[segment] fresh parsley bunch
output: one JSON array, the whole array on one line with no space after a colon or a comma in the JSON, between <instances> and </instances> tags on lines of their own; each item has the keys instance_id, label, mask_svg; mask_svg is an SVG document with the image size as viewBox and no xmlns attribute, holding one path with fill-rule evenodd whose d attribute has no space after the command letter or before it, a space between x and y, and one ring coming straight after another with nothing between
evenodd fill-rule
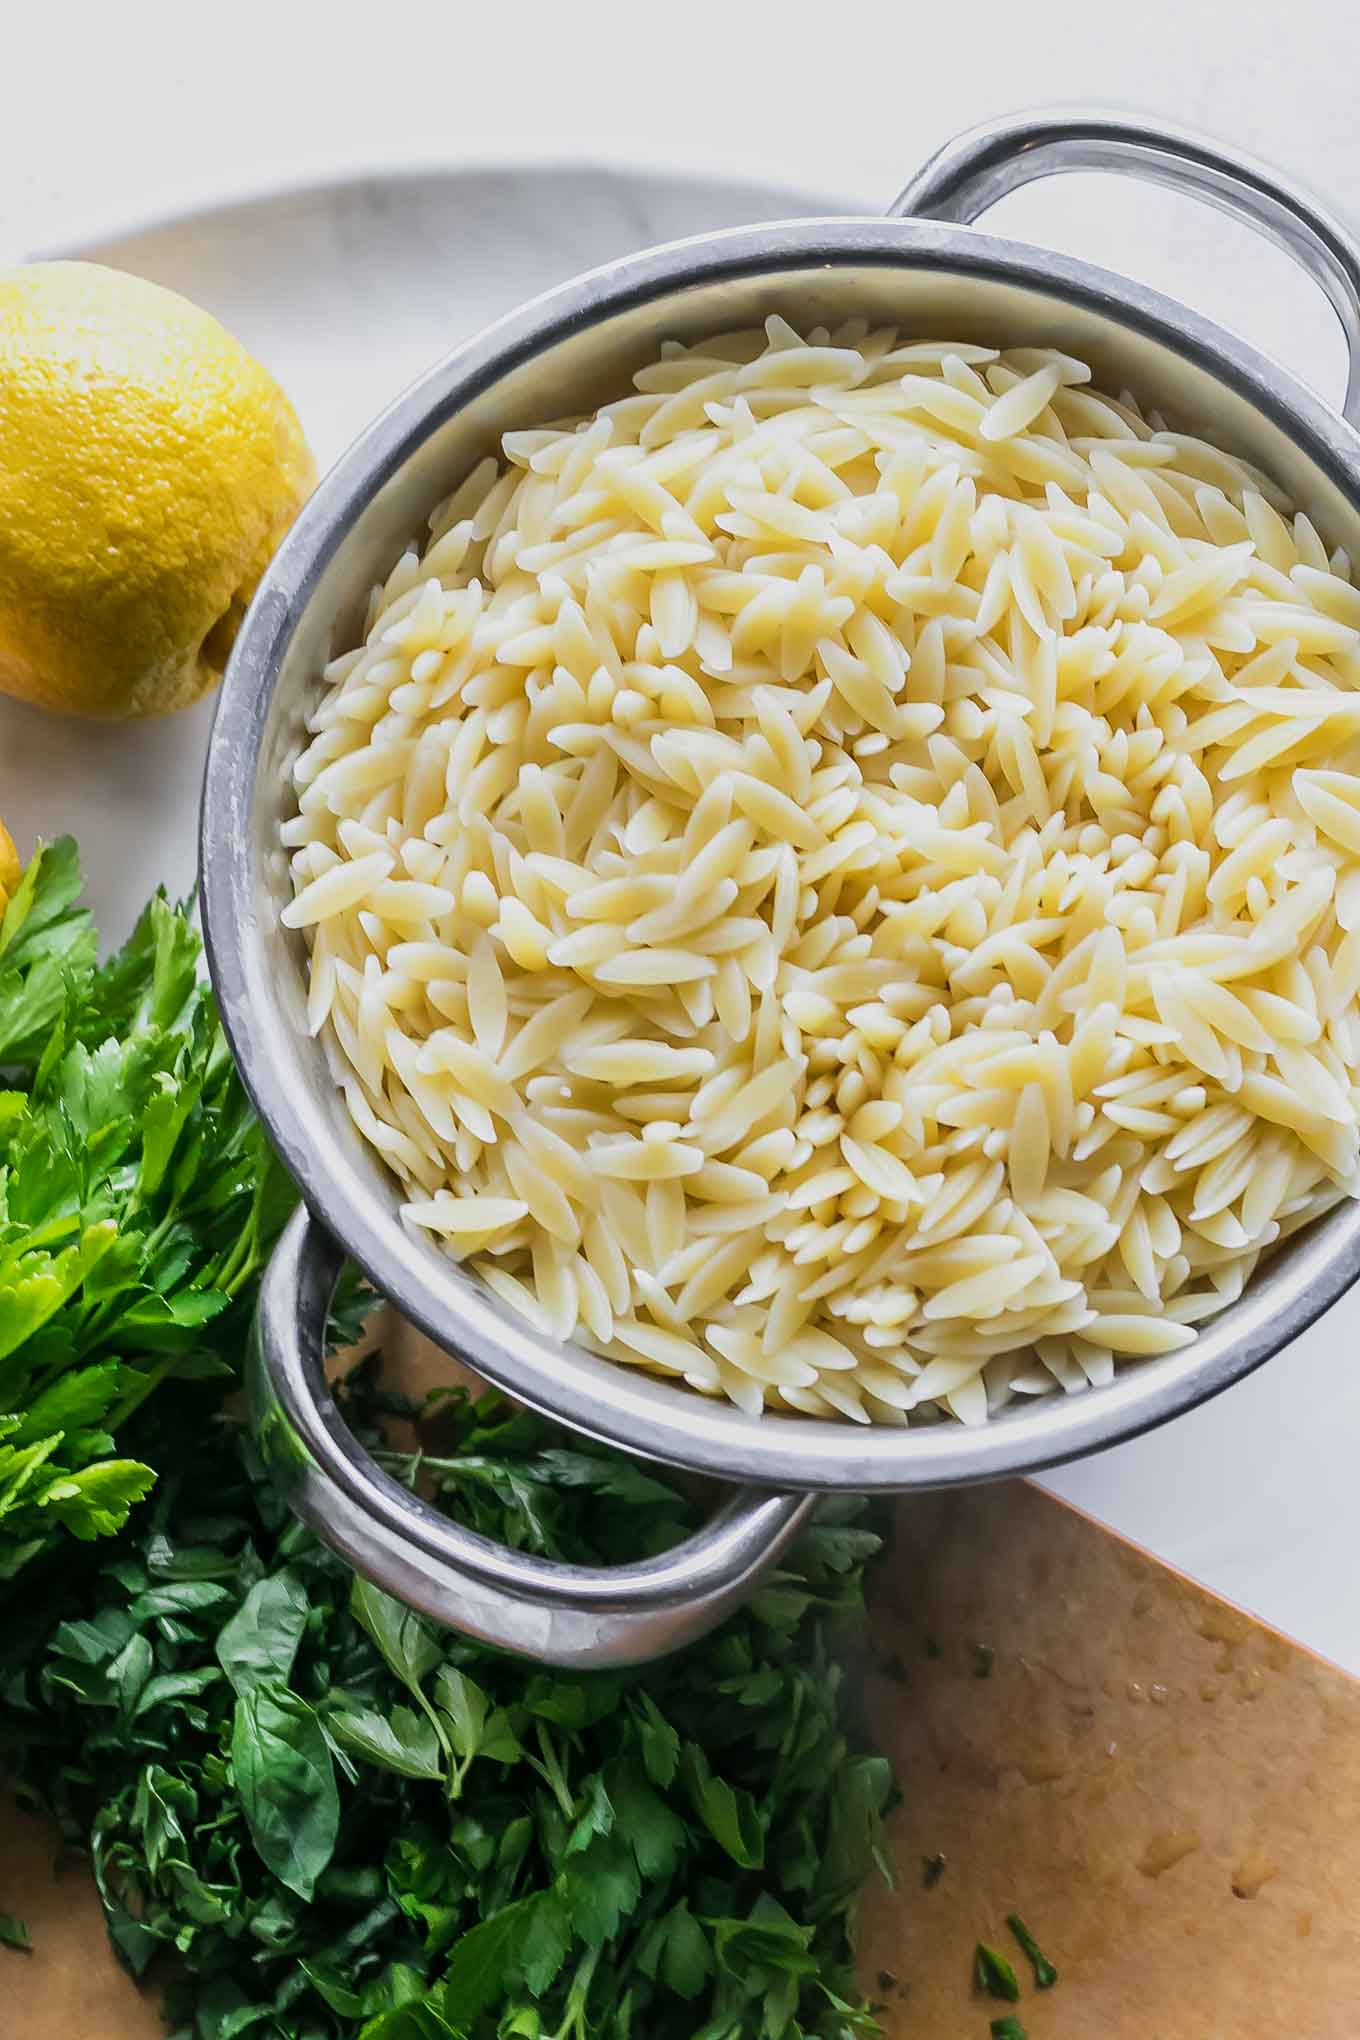
<instances>
[{"instance_id":1,"label":"fresh parsley bunch","mask_svg":"<svg viewBox=\"0 0 1360 2040\"><path fill-rule=\"evenodd\" d=\"M96 933L79 901L81 882L76 846L69 838L38 850L0 922L0 1581L11 1578L62 1531L86 1540L116 1532L154 1481L149 1465L117 1454L115 1436L132 1413L169 1374L234 1373L239 1357L247 1291L292 1203L294 1193L269 1151L233 1068L210 992L199 975L200 943L184 911L153 897L123 950L99 969Z\"/></svg>"},{"instance_id":2,"label":"fresh parsley bunch","mask_svg":"<svg viewBox=\"0 0 1360 2040\"><path fill-rule=\"evenodd\" d=\"M856 1521L859 1504L830 1504L771 1579L713 1637L642 1671L587 1676L544 1670L443 1632L360 1581L284 1514L235 1426L199 1417L174 1423L157 1493L106 1558L93 1552L64 1606L0 1641L0 1758L92 1853L114 1943L139 1975L160 1951L174 1951L168 2009L190 2040L738 2040L834 2039L875 2030L854 1986L849 1933L856 1894L876 1859L889 1778L883 1761L857 1753L847 1728L842 1665L876 1538ZM558 1559L614 1563L660 1549L693 1527L697 1511L664 1481L613 1451L580 1445L493 1395L445 1401L438 1452L387 1461L487 1534ZM351 1392L351 1419L369 1436L377 1405L367 1376ZM172 1387L157 1413L174 1418L176 1398L206 1393Z\"/></svg>"}]
</instances>

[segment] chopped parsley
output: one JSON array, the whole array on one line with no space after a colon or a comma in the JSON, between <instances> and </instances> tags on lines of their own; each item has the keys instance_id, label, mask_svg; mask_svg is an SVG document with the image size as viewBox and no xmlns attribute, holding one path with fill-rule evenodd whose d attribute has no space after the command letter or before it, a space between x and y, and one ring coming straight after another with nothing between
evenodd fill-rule
<instances>
[{"instance_id":1,"label":"chopped parsley","mask_svg":"<svg viewBox=\"0 0 1360 2040\"><path fill-rule=\"evenodd\" d=\"M1020 1986L1012 1965L1000 1951L988 1944L980 1942L976 1946L974 1958L974 1979L977 1988L991 1996L1011 2002L1018 2002L1020 1995Z\"/></svg>"},{"instance_id":2,"label":"chopped parsley","mask_svg":"<svg viewBox=\"0 0 1360 2040\"><path fill-rule=\"evenodd\" d=\"M849 1741L842 1652L860 1617L864 1568L877 1541L859 1526L860 1505L838 1498L716 1633L642 1671L557 1672L435 1627L359 1579L288 1516L231 1415L212 1416L214 1384L173 1381L129 1432L157 1466L156 1496L106 1548L43 1574L48 1593L0 1605L0 1690L6 1715L5 1767L78 1838L92 1837L110 1937L135 1975L173 1949L170 2017L199 2040L535 2040L753 2040L868 2039L875 2029L855 1987L850 1936L856 1893L879 1859L889 1769ZM682 1494L628 1458L569 1437L489 1393L475 1400L443 1397L418 1455L378 1451L404 1484L420 1479L474 1531L558 1562L596 1565L661 1550L692 1530L698 1513ZM352 1424L375 1445L370 1372L337 1391Z\"/></svg>"},{"instance_id":3,"label":"chopped parsley","mask_svg":"<svg viewBox=\"0 0 1360 2040\"><path fill-rule=\"evenodd\" d=\"M1025 1955L1032 1965L1036 1987L1041 1990L1051 1988L1058 1978L1058 1971L1038 1946L1032 1934L1018 1914L1013 1913L1007 1916L1008 1927Z\"/></svg>"}]
</instances>

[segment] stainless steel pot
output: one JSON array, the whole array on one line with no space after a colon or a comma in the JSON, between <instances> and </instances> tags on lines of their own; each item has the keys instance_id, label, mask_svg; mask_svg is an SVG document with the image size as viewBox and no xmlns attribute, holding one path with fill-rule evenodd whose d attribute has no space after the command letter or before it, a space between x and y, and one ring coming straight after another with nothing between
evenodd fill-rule
<instances>
[{"instance_id":1,"label":"stainless steel pot","mask_svg":"<svg viewBox=\"0 0 1360 2040\"><path fill-rule=\"evenodd\" d=\"M1343 226L1287 182L1204 141L1115 117L1032 116L995 123L948 146L906 187L886 219L815 219L709 234L610 264L539 298L453 353L392 405L322 482L273 564L247 618L225 677L208 759L202 823L203 906L212 974L228 1035L259 1113L306 1201L278 1248L261 1294L251 1386L253 1417L270 1466L296 1511L365 1575L441 1622L548 1661L589 1665L637 1661L683 1644L715 1621L783 1549L822 1491L926 1488L1027 1472L1126 1439L1214 1395L1278 1351L1342 1293L1360 1271L1360 1205L1348 1204L1292 1241L1187 1351L1128 1369L1109 1387L1011 1409L980 1430L945 1424L902 1430L768 1414L757 1419L543 1337L399 1220L397 1188L358 1137L304 1022L304 945L278 924L290 885L279 835L290 771L324 659L355 632L366 595L439 499L507 430L590 408L620 390L663 341L758 323L774 309L805 326L862 314L924 336L1059 346L1092 362L1099 386L1129 387L1176 420L1270 472L1331 542L1360 557L1360 255ZM577 1430L658 1460L745 1484L698 1536L659 1560L603 1572L557 1566L497 1547L431 1510L378 1469L341 1423L321 1372L324 1316L343 1251L405 1315L482 1376ZM1342 418L1279 366L1176 303L1102 268L979 233L968 223L1011 188L1061 169L1119 169L1196 194L1255 225L1293 254L1326 290L1346 330L1351 372Z\"/></svg>"}]
</instances>

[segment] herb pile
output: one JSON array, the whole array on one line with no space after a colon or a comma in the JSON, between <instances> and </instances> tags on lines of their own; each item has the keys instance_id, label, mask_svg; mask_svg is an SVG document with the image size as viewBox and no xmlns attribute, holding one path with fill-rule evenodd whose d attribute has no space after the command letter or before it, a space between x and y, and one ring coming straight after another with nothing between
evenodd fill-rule
<instances>
[{"instance_id":1,"label":"herb pile","mask_svg":"<svg viewBox=\"0 0 1360 2040\"><path fill-rule=\"evenodd\" d=\"M860 1613L863 1570L878 1543L848 1508L829 1507L770 1581L714 1636L644 1671L583 1676L543 1670L431 1628L351 1574L288 1516L256 1476L247 1439L222 1415L204 1422L203 1390L172 1387L157 1401L158 1434L172 1441L155 1495L108 1554L95 1551L42 1634L13 1625L0 1648L6 1765L77 1843L89 1840L114 1942L135 1972L174 1948L169 2013L194 2040L626 2040L787 2040L873 2031L853 1985L850 1930L856 1891L876 1859L890 1780L883 1761L854 1753L845 1729L839 1647ZM499 1398L451 1395L438 1411L439 1450L387 1461L487 1534L558 1559L601 1562L658 1550L693 1527L692 1507L657 1477L606 1449L580 1449ZM380 1403L367 1372L349 1392L351 1422L370 1434Z\"/></svg>"},{"instance_id":2,"label":"herb pile","mask_svg":"<svg viewBox=\"0 0 1360 2040\"><path fill-rule=\"evenodd\" d=\"M13 1576L64 1531L86 1540L115 1533L155 1480L150 1464L117 1454L114 1435L167 1376L233 1375L257 1272L294 1199L270 1153L232 1066L209 990L198 978L200 945L184 913L159 896L151 901L122 953L97 969L95 930L77 903L81 880L75 844L67 838L36 853L0 921L0 1580Z\"/></svg>"}]
</instances>

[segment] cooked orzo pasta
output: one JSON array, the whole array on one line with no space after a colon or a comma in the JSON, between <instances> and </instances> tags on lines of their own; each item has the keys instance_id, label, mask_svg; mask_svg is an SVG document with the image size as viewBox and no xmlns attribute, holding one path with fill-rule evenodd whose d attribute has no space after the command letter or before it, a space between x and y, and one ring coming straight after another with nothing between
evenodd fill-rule
<instances>
[{"instance_id":1,"label":"cooked orzo pasta","mask_svg":"<svg viewBox=\"0 0 1360 2040\"><path fill-rule=\"evenodd\" d=\"M404 1213L545 1329L742 1405L897 1424L946 1411L973 1423L1012 1399L1107 1382L1121 1360L1174 1351L1241 1290L1263 1252L1357 1187L1360 947L1360 602L1347 562L1251 468L1090 386L1087 367L1061 353L927 343L861 325L804 337L774 317L764 331L665 349L627 396L584 421L513 434L433 515L430 539L375 592L365 644L331 663L296 774L291 925L310 938L310 1012L357 1125L405 1186Z\"/></svg>"}]
</instances>

